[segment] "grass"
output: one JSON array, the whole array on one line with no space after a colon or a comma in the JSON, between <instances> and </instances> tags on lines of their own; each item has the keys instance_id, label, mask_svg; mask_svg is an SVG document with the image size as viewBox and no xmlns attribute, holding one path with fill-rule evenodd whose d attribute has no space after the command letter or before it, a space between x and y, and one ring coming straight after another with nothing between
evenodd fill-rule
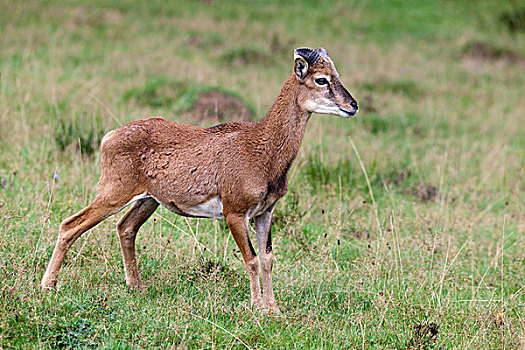
<instances>
[{"instance_id":1,"label":"grass","mask_svg":"<svg viewBox=\"0 0 525 350\"><path fill-rule=\"evenodd\" d=\"M0 31L0 348L206 348L525 349L524 123L525 39L520 22L522 9L517 2L467 1L446 2L366 1L212 2L49 1L1 3ZM299 155L289 174L290 191L277 207L273 224L275 256L275 293L284 316L273 317L250 310L248 282L239 253L224 222L182 218L160 208L143 227L138 238L139 267L146 288L139 292L126 289L115 225L120 215L109 219L85 234L72 248L62 268L57 292L42 293L37 286L51 255L61 220L85 207L95 196L101 154L96 146L104 132L145 116L162 115L171 120L195 123L188 114L179 114L195 102L196 94L214 88L241 97L260 118L267 112L291 69L294 47L323 45L330 52L344 83L360 103L361 113L352 120L313 115Z\"/></svg>"}]
</instances>

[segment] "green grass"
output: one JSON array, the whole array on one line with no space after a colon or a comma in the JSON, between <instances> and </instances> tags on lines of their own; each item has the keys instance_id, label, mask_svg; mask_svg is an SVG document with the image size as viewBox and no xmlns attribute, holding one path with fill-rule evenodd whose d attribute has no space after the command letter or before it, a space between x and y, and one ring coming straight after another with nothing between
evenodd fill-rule
<instances>
[{"instance_id":1,"label":"green grass","mask_svg":"<svg viewBox=\"0 0 525 350\"><path fill-rule=\"evenodd\" d=\"M244 2L210 1L192 2L62 1L0 2L0 348L194 348L525 349L525 137L525 33L518 28L523 6L513 1L331 1ZM99 138L106 132L130 121L153 115L196 124L186 112L200 93L215 90L241 97L258 117L264 117L292 68L292 50L300 46L324 46L334 60L343 82L360 103L361 111L355 119L312 115L301 151L289 174L290 193L277 204L273 224L275 257L274 284L282 318L261 314L250 309L248 280L239 253L224 222L182 218L160 208L141 230L137 241L140 271L146 288L139 292L126 289L115 225L121 215L114 216L82 236L69 252L60 274L57 292L41 293L38 285L53 250L60 222L91 203L100 172Z\"/></svg>"}]
</instances>

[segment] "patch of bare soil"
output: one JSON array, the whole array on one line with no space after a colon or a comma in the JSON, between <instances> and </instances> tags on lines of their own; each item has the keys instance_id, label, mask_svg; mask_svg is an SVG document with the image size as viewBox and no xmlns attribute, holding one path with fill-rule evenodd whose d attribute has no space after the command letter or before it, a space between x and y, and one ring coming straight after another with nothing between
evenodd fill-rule
<instances>
[{"instance_id":1,"label":"patch of bare soil","mask_svg":"<svg viewBox=\"0 0 525 350\"><path fill-rule=\"evenodd\" d=\"M210 92L201 93L193 107L186 112L193 120L197 120L203 122L209 121L218 123L234 121L252 121L255 117L248 107L244 104L240 98L218 91L208 91Z\"/></svg>"},{"instance_id":2,"label":"patch of bare soil","mask_svg":"<svg viewBox=\"0 0 525 350\"><path fill-rule=\"evenodd\" d=\"M436 201L441 195L438 189L434 186L429 184L419 183L416 187L402 191L401 193L414 195L422 201L426 202L429 201Z\"/></svg>"},{"instance_id":3,"label":"patch of bare soil","mask_svg":"<svg viewBox=\"0 0 525 350\"><path fill-rule=\"evenodd\" d=\"M492 45L479 41L472 41L465 44L463 48L463 56L471 58L484 60L489 61L505 60L512 63L525 62L525 58L515 51L510 49L492 46Z\"/></svg>"},{"instance_id":4,"label":"patch of bare soil","mask_svg":"<svg viewBox=\"0 0 525 350\"><path fill-rule=\"evenodd\" d=\"M414 326L413 335L412 339L408 343L408 348L413 349L427 349L434 348L435 343L437 342L437 338L439 334L440 327L437 323L431 322L422 322Z\"/></svg>"}]
</instances>

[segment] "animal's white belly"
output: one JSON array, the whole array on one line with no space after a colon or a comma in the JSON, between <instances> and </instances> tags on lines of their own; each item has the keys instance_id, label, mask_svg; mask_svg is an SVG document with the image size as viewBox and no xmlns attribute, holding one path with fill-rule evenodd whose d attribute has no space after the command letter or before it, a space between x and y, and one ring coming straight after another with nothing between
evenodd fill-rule
<instances>
[{"instance_id":1,"label":"animal's white belly","mask_svg":"<svg viewBox=\"0 0 525 350\"><path fill-rule=\"evenodd\" d=\"M136 200L150 197L156 200L168 209L178 214L192 217L196 217L216 219L224 219L223 210L223 204L220 196L213 197L206 201L193 206L184 206L184 205L172 202L166 203L160 202L157 198L145 193L132 199L127 205L128 205ZM263 213L268 207L266 201L262 201L255 204L248 210L248 218L250 219Z\"/></svg>"},{"instance_id":2,"label":"animal's white belly","mask_svg":"<svg viewBox=\"0 0 525 350\"><path fill-rule=\"evenodd\" d=\"M220 197L216 196L207 201L192 207L181 208L184 213L189 216L208 218L217 219L224 219L223 212L222 214L223 206L222 201ZM250 219L263 213L266 209L264 201L258 203L251 207L247 214L249 219Z\"/></svg>"},{"instance_id":3,"label":"animal's white belly","mask_svg":"<svg viewBox=\"0 0 525 350\"><path fill-rule=\"evenodd\" d=\"M221 197L217 196L212 198L207 201L192 207L181 208L182 211L189 216L202 217L206 218L219 219L224 219L223 212L222 214L223 206L222 202Z\"/></svg>"}]
</instances>

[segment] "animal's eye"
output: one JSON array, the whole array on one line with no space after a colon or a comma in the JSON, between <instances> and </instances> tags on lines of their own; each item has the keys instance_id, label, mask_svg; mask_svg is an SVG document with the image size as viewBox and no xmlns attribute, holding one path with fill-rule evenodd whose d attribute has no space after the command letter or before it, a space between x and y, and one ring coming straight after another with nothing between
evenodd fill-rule
<instances>
[{"instance_id":1,"label":"animal's eye","mask_svg":"<svg viewBox=\"0 0 525 350\"><path fill-rule=\"evenodd\" d=\"M329 83L327 79L323 78L319 78L315 80L315 83L318 85L327 85Z\"/></svg>"}]
</instances>

